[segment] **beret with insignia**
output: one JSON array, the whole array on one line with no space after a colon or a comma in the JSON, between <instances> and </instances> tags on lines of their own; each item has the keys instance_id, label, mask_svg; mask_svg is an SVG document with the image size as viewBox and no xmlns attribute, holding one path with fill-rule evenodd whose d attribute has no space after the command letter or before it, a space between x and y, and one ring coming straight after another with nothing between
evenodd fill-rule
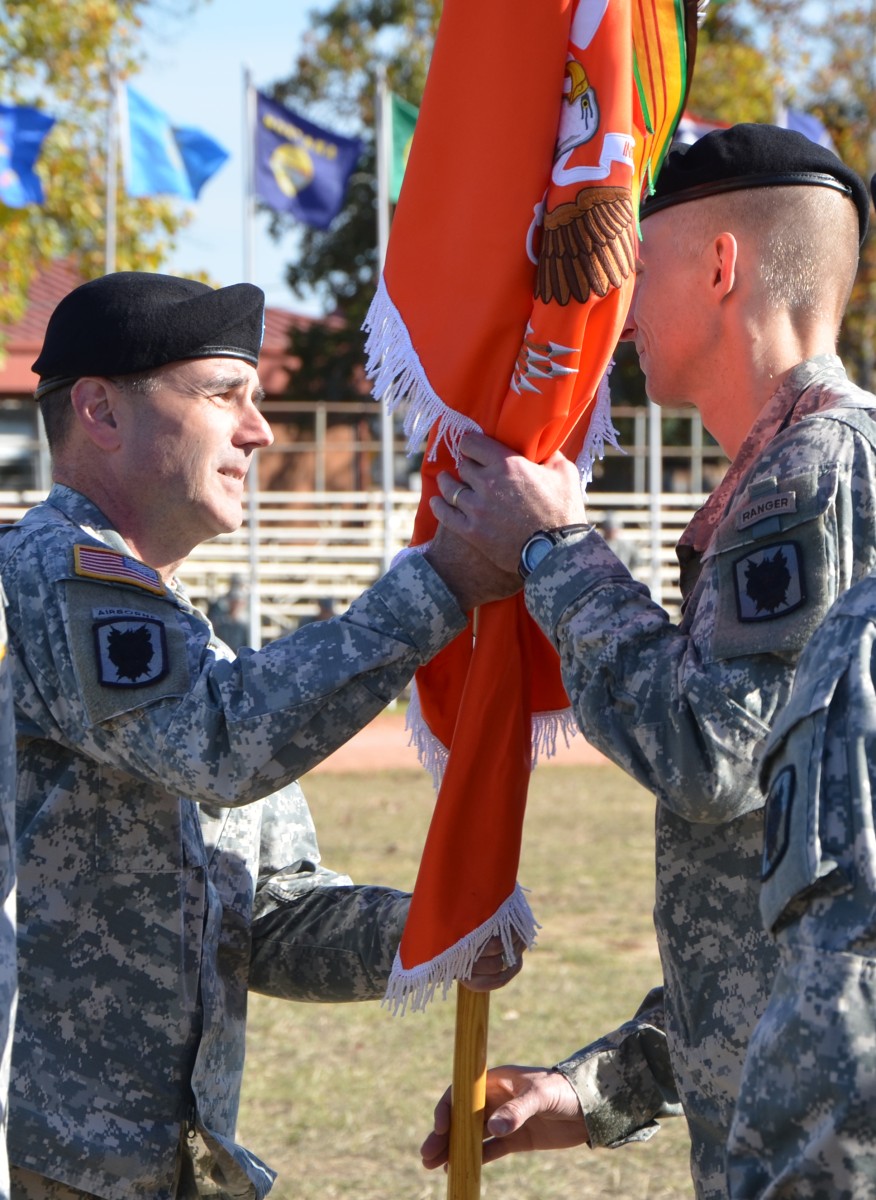
<instances>
[{"instance_id":1,"label":"beret with insignia","mask_svg":"<svg viewBox=\"0 0 876 1200\"><path fill-rule=\"evenodd\" d=\"M264 293L248 282L215 289L200 282L168 275L139 272L117 272L80 285L61 300L49 319L41 352L31 368L40 378L35 398L86 375L110 376L143 373L173 362L208 357L235 357L257 366L264 327Z\"/></svg>"},{"instance_id":2,"label":"beret with insignia","mask_svg":"<svg viewBox=\"0 0 876 1200\"><path fill-rule=\"evenodd\" d=\"M869 225L870 199L865 182L833 152L798 132L766 124L741 123L729 128L711 131L692 144L678 146L670 152L661 168L654 193L643 200L640 214L641 220L666 207L725 192L761 187L818 186L833 188L847 195L857 208L861 243Z\"/></svg>"}]
</instances>

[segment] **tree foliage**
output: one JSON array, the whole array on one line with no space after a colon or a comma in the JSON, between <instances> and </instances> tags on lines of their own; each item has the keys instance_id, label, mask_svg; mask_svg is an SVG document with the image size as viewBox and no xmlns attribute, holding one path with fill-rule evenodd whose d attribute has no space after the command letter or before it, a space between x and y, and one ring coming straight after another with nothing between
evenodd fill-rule
<instances>
[{"instance_id":1,"label":"tree foliage","mask_svg":"<svg viewBox=\"0 0 876 1200\"><path fill-rule=\"evenodd\" d=\"M421 99L441 6L440 0L339 0L311 14L311 28L289 78L274 86L272 96L332 128L362 135L365 152L351 181L346 206L327 232L307 228L301 233L299 258L287 267L287 280L297 295L318 294L327 311L346 317L347 331L329 332L318 326L294 335L293 348L304 364L296 379L298 394L342 398L356 394L361 378L361 338L356 334L375 290L378 262L376 201L375 108L378 66L384 66L389 89L418 107ZM274 213L271 230L278 236L295 225L289 218Z\"/></svg>"},{"instance_id":2,"label":"tree foliage","mask_svg":"<svg viewBox=\"0 0 876 1200\"><path fill-rule=\"evenodd\" d=\"M106 159L110 63L122 78L135 74L138 66L138 35L150 15L170 16L152 0L13 0L0 0L0 102L10 105L23 104L40 108L58 119L44 142L37 169L44 185L45 203L14 210L0 204L0 258L4 265L5 286L0 292L0 324L12 322L23 313L30 281L39 269L58 256L73 256L86 278L103 273L105 259ZM186 216L175 203L158 199L129 199L120 185L117 189L117 269L158 269ZM197 0L176 6L174 19L194 9Z\"/></svg>"}]
</instances>

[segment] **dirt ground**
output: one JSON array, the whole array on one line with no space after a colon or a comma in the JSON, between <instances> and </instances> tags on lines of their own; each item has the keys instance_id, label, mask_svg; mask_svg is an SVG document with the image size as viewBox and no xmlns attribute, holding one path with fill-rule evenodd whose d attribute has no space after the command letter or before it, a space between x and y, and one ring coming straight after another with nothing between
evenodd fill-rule
<instances>
[{"instance_id":1,"label":"dirt ground","mask_svg":"<svg viewBox=\"0 0 876 1200\"><path fill-rule=\"evenodd\" d=\"M376 718L357 735L313 770L320 772L345 772L406 769L421 770L415 749L408 744L410 735L405 728L405 713L386 711ZM603 764L607 762L604 756L588 744L579 732L567 748L560 737L556 755L552 759L540 758L539 765L560 765L571 766Z\"/></svg>"}]
</instances>

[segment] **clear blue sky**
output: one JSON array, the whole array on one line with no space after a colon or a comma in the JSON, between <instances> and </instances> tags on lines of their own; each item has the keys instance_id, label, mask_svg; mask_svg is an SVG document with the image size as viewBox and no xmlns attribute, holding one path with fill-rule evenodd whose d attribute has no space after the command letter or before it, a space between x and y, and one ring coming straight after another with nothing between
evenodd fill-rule
<instances>
[{"instance_id":1,"label":"clear blue sky","mask_svg":"<svg viewBox=\"0 0 876 1200\"><path fill-rule=\"evenodd\" d=\"M174 123L194 126L212 135L232 156L206 185L193 209L194 219L178 240L178 249L163 268L172 272L207 270L217 284L224 285L243 279L243 68L249 66L256 87L265 87L290 73L303 34L309 26L308 11L327 7L325 0L214 0L200 4L194 14L184 17L150 16L142 44L149 58L145 69L132 83L150 100L165 111ZM268 215L257 215L253 281L265 290L269 305L313 314L320 311L315 303L297 299L283 281L284 267L298 252L295 235L290 233L278 244L267 236Z\"/></svg>"}]
</instances>

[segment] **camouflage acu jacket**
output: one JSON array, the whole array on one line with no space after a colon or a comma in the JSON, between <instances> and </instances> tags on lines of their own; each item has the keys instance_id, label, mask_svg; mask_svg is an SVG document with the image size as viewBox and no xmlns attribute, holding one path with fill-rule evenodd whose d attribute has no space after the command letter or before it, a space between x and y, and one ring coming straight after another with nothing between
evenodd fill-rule
<instances>
[{"instance_id":1,"label":"camouflage acu jacket","mask_svg":"<svg viewBox=\"0 0 876 1200\"><path fill-rule=\"evenodd\" d=\"M728 1152L729 1195L741 1198L768 1197L772 1200L863 1200L876 1194L876 739L876 576L869 576L839 599L801 658L790 701L775 726L764 753L763 776L768 791L761 902L765 926L776 935L781 961L769 1000L749 1045Z\"/></svg>"},{"instance_id":2,"label":"camouflage acu jacket","mask_svg":"<svg viewBox=\"0 0 876 1200\"><path fill-rule=\"evenodd\" d=\"M758 905L763 827L757 765L770 727L788 697L798 656L836 597L873 568L876 558L876 398L852 386L835 356L822 356L797 366L764 409L720 488L691 523L680 548L685 609L676 627L594 533L551 552L526 584L526 604L561 654L564 679L587 739L653 791L657 800L655 919L665 987L632 1022L560 1066L577 1087L594 1144L615 1144L646 1132L666 1104L681 1098L693 1138L693 1171L699 1197L725 1196L725 1149L747 1041L768 995L778 956L762 929Z\"/></svg>"},{"instance_id":3,"label":"camouflage acu jacket","mask_svg":"<svg viewBox=\"0 0 876 1200\"><path fill-rule=\"evenodd\" d=\"M9 667L5 613L5 596L0 583L0 1199L9 1196L8 1163L6 1149L7 1104L12 1047L12 1036L17 1000L16 932L15 825L15 742L11 674Z\"/></svg>"},{"instance_id":4,"label":"camouflage acu jacket","mask_svg":"<svg viewBox=\"0 0 876 1200\"><path fill-rule=\"evenodd\" d=\"M295 999L358 999L381 995L406 912L407 896L380 888L358 888L322 867L311 817L296 779L378 713L418 667L465 626L449 591L420 556L411 556L355 602L347 613L232 659L179 587L165 587L152 569L136 561L99 511L81 494L56 486L48 498L0 537L0 569L6 589L19 751L18 819L20 1000L11 1091L10 1161L106 1198L170 1198L181 1163L181 1138L202 1180L202 1195L264 1196L274 1175L234 1141L248 988Z\"/></svg>"}]
</instances>

